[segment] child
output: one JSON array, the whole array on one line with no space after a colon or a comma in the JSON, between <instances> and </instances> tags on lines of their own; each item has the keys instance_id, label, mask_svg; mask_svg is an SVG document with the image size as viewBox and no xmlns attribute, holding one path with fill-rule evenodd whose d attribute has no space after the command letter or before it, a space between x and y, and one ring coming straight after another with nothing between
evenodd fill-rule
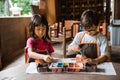
<instances>
[{"instance_id":1,"label":"child","mask_svg":"<svg viewBox=\"0 0 120 80\"><path fill-rule=\"evenodd\" d=\"M76 56L78 63L79 61L79 60L85 63L87 62L91 62L100 63L107 60L108 53L107 44L108 46L107 42L108 44L106 37L104 36L99 32L97 32L97 27L99 23L99 17L97 13L98 12L96 12L92 10L87 10L85 11L84 11L81 17L81 23L84 29L84 31L77 33L74 39L70 45L68 47L68 51L69 55L68 56L72 55L73 56L75 57ZM70 54L73 53L80 53L82 56L79 55L79 56L76 54Z\"/></svg>"},{"instance_id":2,"label":"child","mask_svg":"<svg viewBox=\"0 0 120 80\"><path fill-rule=\"evenodd\" d=\"M28 60L27 58L29 58L29 61L35 61L36 59L37 63L42 63L40 62L44 60L44 61L49 63L50 62L52 61L52 57L50 56L52 52L53 54L54 50L50 42L50 39L48 33L49 26L48 28L48 23L45 17L39 14L37 14L33 16L33 18L30 23L29 28L29 32L30 36L27 41L26 48L27 53L25 54L28 54L26 57L26 62L28 62ZM46 54L46 55L44 54L45 52Z\"/></svg>"}]
</instances>

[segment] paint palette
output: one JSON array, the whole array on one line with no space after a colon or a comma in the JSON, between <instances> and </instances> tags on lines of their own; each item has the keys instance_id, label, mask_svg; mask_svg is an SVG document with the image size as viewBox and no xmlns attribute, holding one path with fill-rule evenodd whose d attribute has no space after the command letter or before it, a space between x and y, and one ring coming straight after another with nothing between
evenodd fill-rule
<instances>
[{"instance_id":1,"label":"paint palette","mask_svg":"<svg viewBox=\"0 0 120 80\"><path fill-rule=\"evenodd\" d=\"M72 58L65 58L63 59L56 59L58 60L54 62L54 61L50 64L48 66L44 65L40 66L42 65L39 65L38 70L40 72L54 72L52 73L57 72L95 72L97 68L97 65L92 63L82 64L84 63L76 63L76 60Z\"/></svg>"},{"instance_id":2,"label":"paint palette","mask_svg":"<svg viewBox=\"0 0 120 80\"><path fill-rule=\"evenodd\" d=\"M67 72L65 71L69 72L73 71L71 72L76 72L77 70L77 72L85 70L84 69L84 65L81 63L73 63L65 62L61 63L57 62L59 63L51 63L50 67L48 68L52 70L52 72Z\"/></svg>"},{"instance_id":3,"label":"paint palette","mask_svg":"<svg viewBox=\"0 0 120 80\"><path fill-rule=\"evenodd\" d=\"M83 63L77 63L76 64L75 59L69 58L65 59L61 59L57 61L59 62L55 62L51 63L51 66L50 64L49 69L53 70L51 71L54 72L75 72L84 71L85 70L84 65Z\"/></svg>"}]
</instances>

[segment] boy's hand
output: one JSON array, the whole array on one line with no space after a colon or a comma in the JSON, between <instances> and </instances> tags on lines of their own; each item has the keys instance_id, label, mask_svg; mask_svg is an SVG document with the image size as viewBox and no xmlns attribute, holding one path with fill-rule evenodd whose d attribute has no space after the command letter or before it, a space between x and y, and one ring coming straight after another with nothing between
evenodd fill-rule
<instances>
[{"instance_id":1,"label":"boy's hand","mask_svg":"<svg viewBox=\"0 0 120 80\"><path fill-rule=\"evenodd\" d=\"M74 45L74 47L73 47L76 52L80 52L81 49L80 49L79 45Z\"/></svg>"},{"instance_id":2,"label":"boy's hand","mask_svg":"<svg viewBox=\"0 0 120 80\"><path fill-rule=\"evenodd\" d=\"M84 63L84 61L88 58L86 56L80 55L79 55L80 54L76 55L76 62L80 62Z\"/></svg>"},{"instance_id":3,"label":"boy's hand","mask_svg":"<svg viewBox=\"0 0 120 80\"><path fill-rule=\"evenodd\" d=\"M52 62L53 58L49 55L45 55L43 59L45 60L43 61L49 62L47 63Z\"/></svg>"},{"instance_id":4,"label":"boy's hand","mask_svg":"<svg viewBox=\"0 0 120 80\"><path fill-rule=\"evenodd\" d=\"M96 63L96 60L94 59L88 58L84 60L84 63Z\"/></svg>"}]
</instances>

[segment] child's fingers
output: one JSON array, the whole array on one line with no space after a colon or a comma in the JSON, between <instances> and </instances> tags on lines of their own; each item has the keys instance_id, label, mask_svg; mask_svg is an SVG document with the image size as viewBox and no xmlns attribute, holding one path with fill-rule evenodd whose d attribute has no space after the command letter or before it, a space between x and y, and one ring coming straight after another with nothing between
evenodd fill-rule
<instances>
[{"instance_id":1,"label":"child's fingers","mask_svg":"<svg viewBox=\"0 0 120 80\"><path fill-rule=\"evenodd\" d=\"M48 56L46 60L46 62L52 62L53 58L50 56Z\"/></svg>"},{"instance_id":2,"label":"child's fingers","mask_svg":"<svg viewBox=\"0 0 120 80\"><path fill-rule=\"evenodd\" d=\"M39 64L41 62L37 59L35 60L36 64Z\"/></svg>"},{"instance_id":3,"label":"child's fingers","mask_svg":"<svg viewBox=\"0 0 120 80\"><path fill-rule=\"evenodd\" d=\"M84 60L84 63L92 62L92 59L90 58L88 58Z\"/></svg>"},{"instance_id":4,"label":"child's fingers","mask_svg":"<svg viewBox=\"0 0 120 80\"><path fill-rule=\"evenodd\" d=\"M53 60L53 58L51 57L49 57L49 61L52 62Z\"/></svg>"},{"instance_id":5,"label":"child's fingers","mask_svg":"<svg viewBox=\"0 0 120 80\"><path fill-rule=\"evenodd\" d=\"M52 62L53 58L49 55L45 55L44 57L44 61L48 62Z\"/></svg>"},{"instance_id":6,"label":"child's fingers","mask_svg":"<svg viewBox=\"0 0 120 80\"><path fill-rule=\"evenodd\" d=\"M49 58L52 60L53 60L53 57L50 56Z\"/></svg>"},{"instance_id":7,"label":"child's fingers","mask_svg":"<svg viewBox=\"0 0 120 80\"><path fill-rule=\"evenodd\" d=\"M37 59L35 60L36 64L43 64L44 62L44 61L40 59Z\"/></svg>"}]
</instances>

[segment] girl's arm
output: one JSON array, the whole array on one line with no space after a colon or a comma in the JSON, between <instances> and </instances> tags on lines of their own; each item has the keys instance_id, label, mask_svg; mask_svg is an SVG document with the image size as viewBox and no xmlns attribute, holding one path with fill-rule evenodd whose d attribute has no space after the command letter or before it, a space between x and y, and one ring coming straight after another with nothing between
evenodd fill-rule
<instances>
[{"instance_id":1,"label":"girl's arm","mask_svg":"<svg viewBox=\"0 0 120 80\"><path fill-rule=\"evenodd\" d=\"M47 62L51 62L52 61L52 57L49 55L39 54L35 52L34 52L32 48L28 48L28 53L29 57L36 59L42 59Z\"/></svg>"}]
</instances>

